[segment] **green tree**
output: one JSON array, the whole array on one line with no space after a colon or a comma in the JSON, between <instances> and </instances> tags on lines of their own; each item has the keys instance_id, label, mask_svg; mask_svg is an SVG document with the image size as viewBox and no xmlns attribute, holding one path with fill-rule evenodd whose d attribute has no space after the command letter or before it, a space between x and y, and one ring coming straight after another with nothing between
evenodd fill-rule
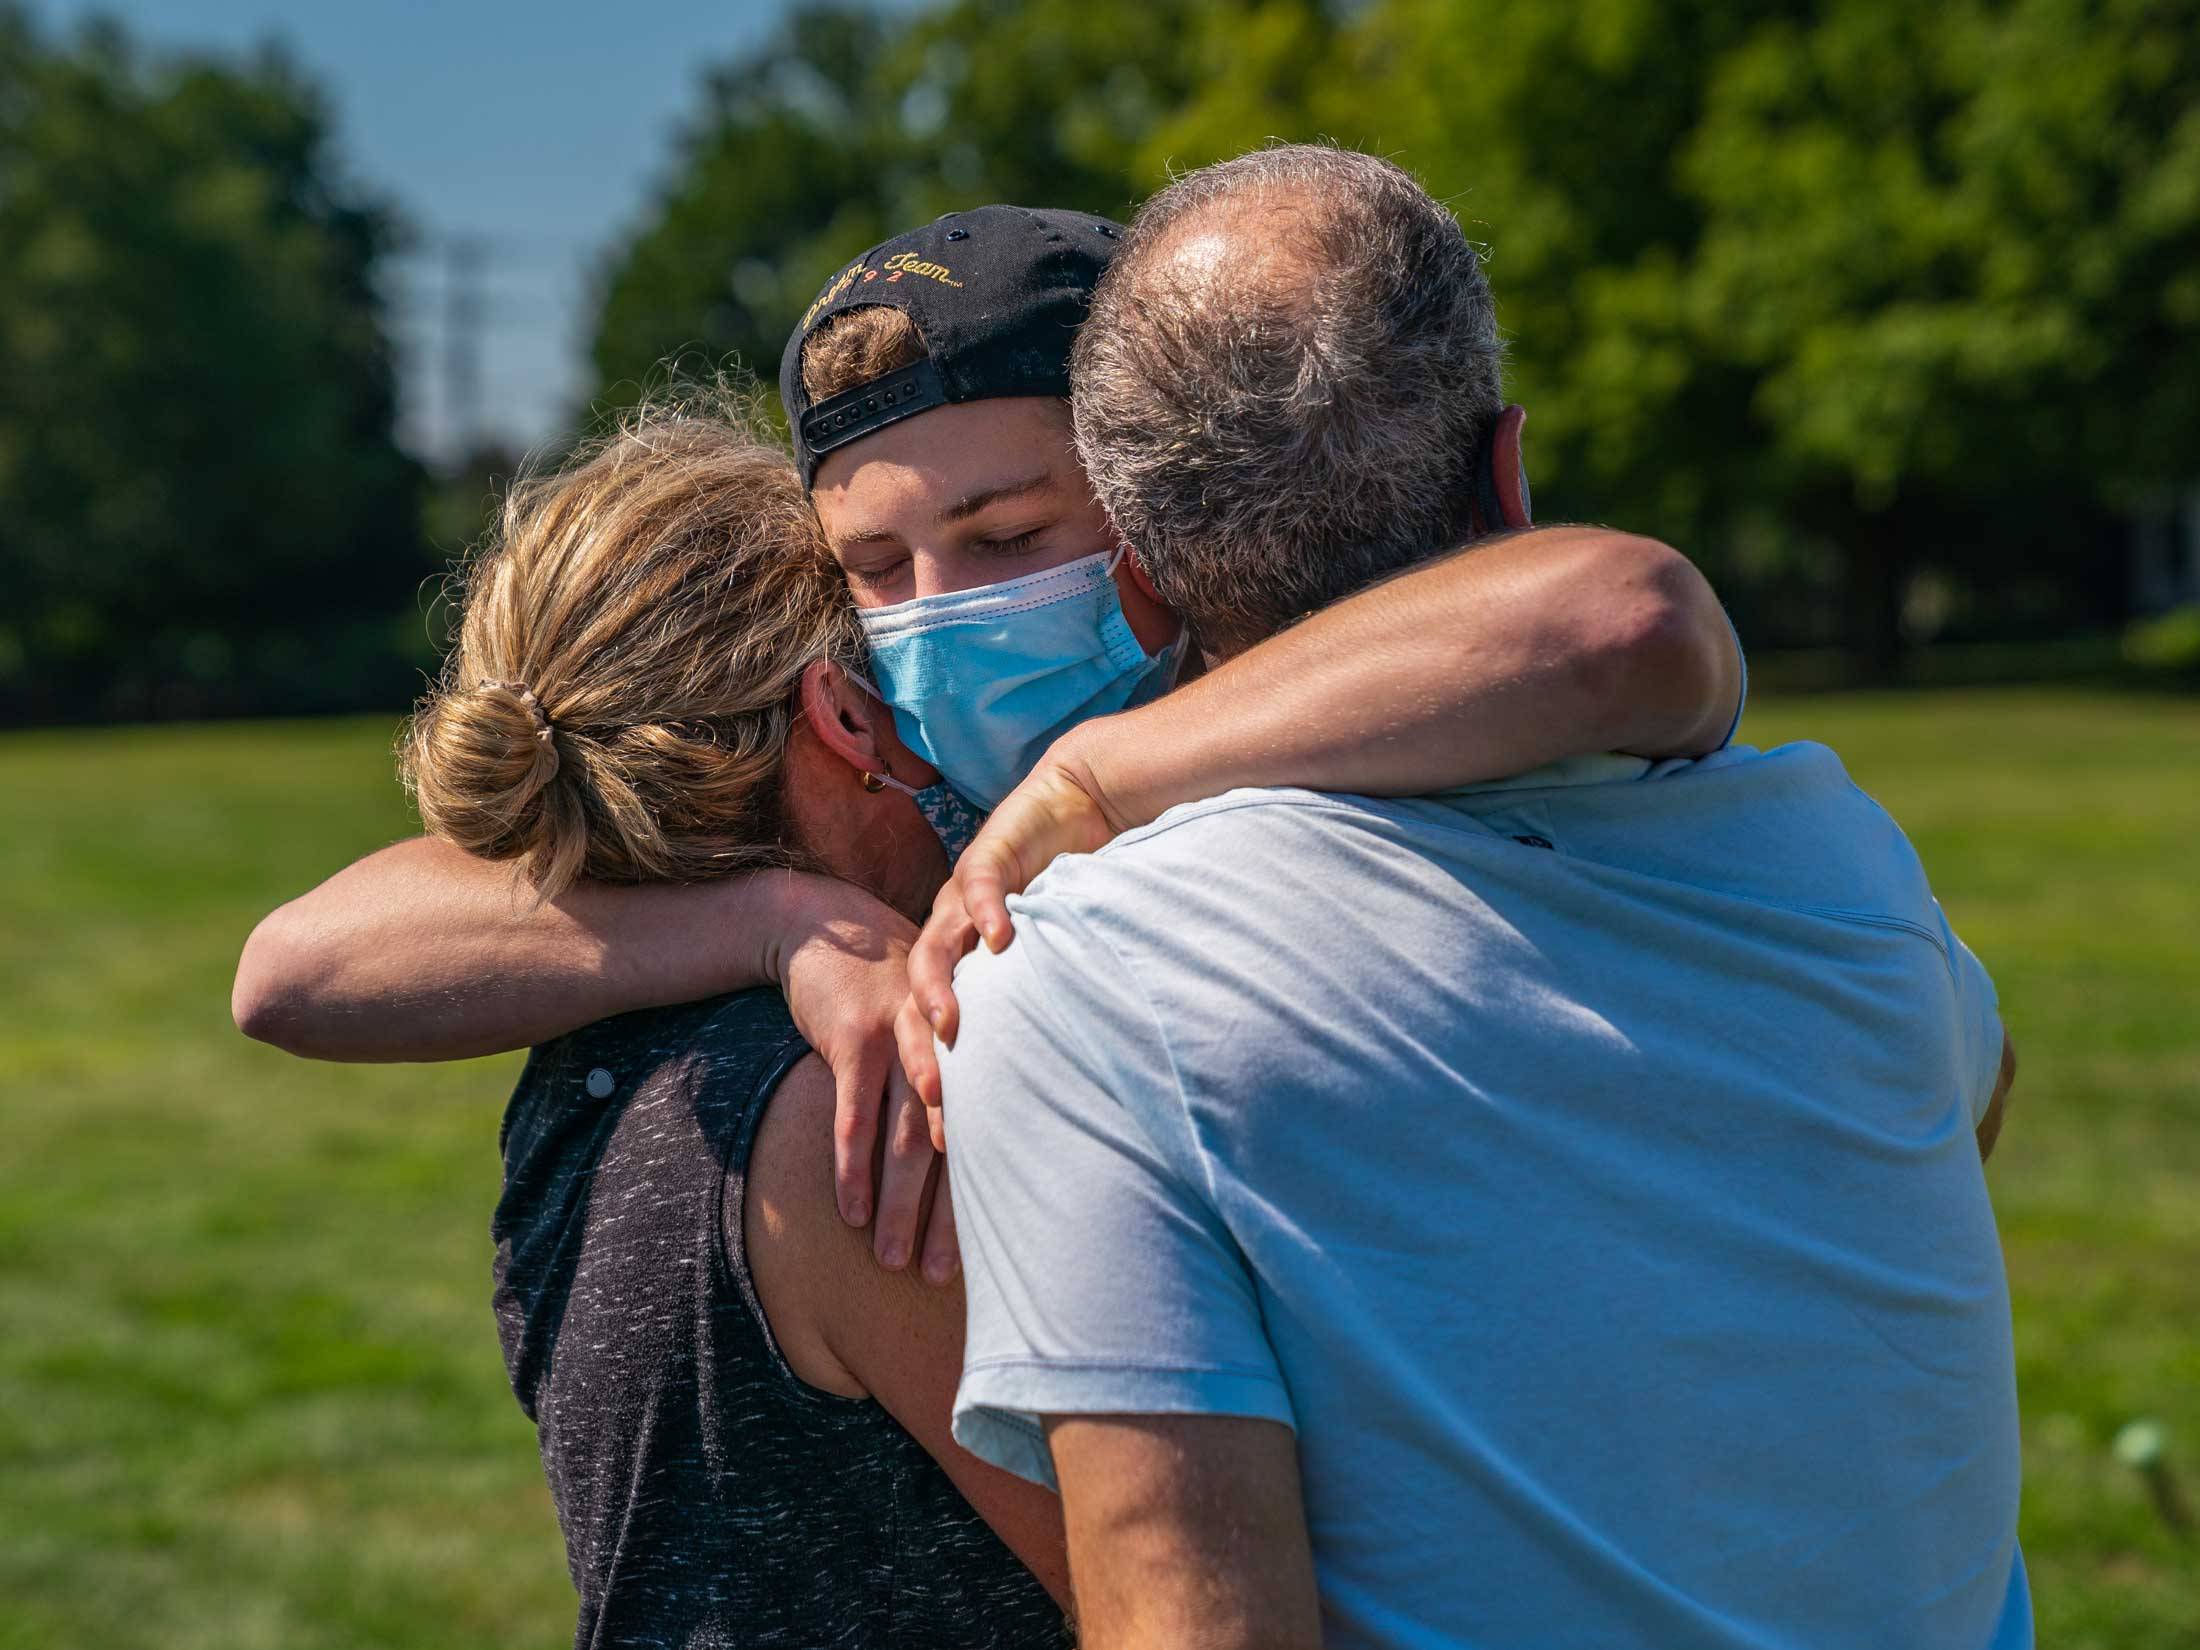
<instances>
[{"instance_id":1,"label":"green tree","mask_svg":"<svg viewBox=\"0 0 2200 1650\"><path fill-rule=\"evenodd\" d=\"M878 236L893 164L894 111L880 108L876 92L893 35L889 23L866 9L821 8L798 11L766 46L706 75L701 108L678 136L670 181L647 208L639 231L616 246L600 278L604 296L591 348L602 402L620 406L632 402L669 357L696 351L713 367L728 356L769 382L788 326L836 264Z\"/></svg>"},{"instance_id":2,"label":"green tree","mask_svg":"<svg viewBox=\"0 0 2200 1650\"><path fill-rule=\"evenodd\" d=\"M1568 5L1520 6L1497 0L1393 0L1347 11L1308 0L1247 0L1207 13L1201 94L1151 137L1140 169L1206 163L1269 137L1330 139L1397 159L1451 206L1485 251L1508 346L1508 392L1530 407L1529 459L1545 514L1615 519L1663 534L1699 553L1720 538L1719 502L1746 494L1747 390L1693 348L1679 284L1702 234L1702 215L1673 162L1699 119L1710 66L1746 34L1763 5L1657 0L1576 0Z\"/></svg>"},{"instance_id":3,"label":"green tree","mask_svg":"<svg viewBox=\"0 0 2200 1650\"><path fill-rule=\"evenodd\" d=\"M0 713L10 719L183 714L387 700L404 687L395 632L420 576L417 470L392 443L392 360L373 277L394 232L387 214L344 184L331 159L328 120L315 94L278 55L235 66L197 57L148 63L113 26L92 26L67 44L41 40L20 8L0 3L0 558L11 596L0 622Z\"/></svg>"},{"instance_id":4,"label":"green tree","mask_svg":"<svg viewBox=\"0 0 2200 1650\"><path fill-rule=\"evenodd\" d=\"M2200 403L2200 12L2191 0L1970 0L1941 8L1849 0L1811 5L1615 0L1527 8L1486 0L1388 0L1354 16L1310 90L1308 124L1409 163L1487 240L1518 393L1534 408L1530 449L1547 498L1565 513L1608 516L1664 533L1713 562L1762 635L1837 637L1874 674L1895 664L1912 576L1930 570L1957 592L1956 621L2007 631L2113 620L2122 582L2115 504L2135 489L2187 478ZM1224 108L1184 114L1217 151L1247 123ZM1224 75L1205 101L1234 95Z\"/></svg>"},{"instance_id":5,"label":"green tree","mask_svg":"<svg viewBox=\"0 0 2200 1650\"><path fill-rule=\"evenodd\" d=\"M1502 0L1032 0L962 0L922 14L806 11L769 48L721 72L640 238L610 270L596 361L604 383L637 377L684 344L773 373L785 331L824 276L869 240L953 206L1013 198L1120 213L1170 174L1275 138L1328 138L1399 158L1453 205L1488 252L1545 513L1616 520L1665 535L1708 562L1759 640L1841 640L1872 670L1892 667L1915 574L1937 573L1957 627L2005 631L2112 619L2120 585L2113 507L2133 490L2189 479L2200 375L2200 0L1965 0L1927 9L1890 0L1583 0L1533 7Z\"/></svg>"},{"instance_id":6,"label":"green tree","mask_svg":"<svg viewBox=\"0 0 2200 1650\"><path fill-rule=\"evenodd\" d=\"M1792 518L1839 544L1848 572L1848 634L1857 651L1883 667L1892 657L1904 584L1923 566L1955 572L1978 596L2068 624L2073 603L2099 620L2118 590L2111 505L2139 486L2189 479L2200 420L2200 5L2183 0L1975 0L1929 8L1836 0L1804 25L1767 24L1717 66L1700 126L1678 159L1707 224L1685 286L1698 352L1748 377L1766 488Z\"/></svg>"},{"instance_id":7,"label":"green tree","mask_svg":"<svg viewBox=\"0 0 2200 1650\"><path fill-rule=\"evenodd\" d=\"M826 277L866 245L947 210L993 201L1074 207L1119 216L1143 193L1135 162L1152 125L1190 96L1194 63L1186 45L1203 7L1188 0L1164 0L1136 11L1069 0L962 0L937 11L893 19L862 8L825 7L797 12L772 42L706 77L702 108L679 136L671 179L603 273L604 302L592 347L601 403L630 402L666 358L691 351L713 365L730 355L769 383L788 332Z\"/></svg>"}]
</instances>

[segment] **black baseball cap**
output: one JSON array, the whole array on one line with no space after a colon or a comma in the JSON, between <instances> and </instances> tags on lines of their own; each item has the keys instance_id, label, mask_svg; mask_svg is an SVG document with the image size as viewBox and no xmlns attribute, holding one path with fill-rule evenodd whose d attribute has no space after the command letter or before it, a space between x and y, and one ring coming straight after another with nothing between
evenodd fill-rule
<instances>
[{"instance_id":1,"label":"black baseball cap","mask_svg":"<svg viewBox=\"0 0 2200 1650\"><path fill-rule=\"evenodd\" d=\"M1068 395L1070 351L1094 290L1120 243L1122 226L1100 217L1064 211L993 205L951 214L872 248L828 281L785 345L780 374L781 393L805 489L826 454L902 418L942 405L999 397ZM899 308L915 322L928 346L928 358L811 405L802 383L801 360L805 343L834 315L862 307Z\"/></svg>"}]
</instances>

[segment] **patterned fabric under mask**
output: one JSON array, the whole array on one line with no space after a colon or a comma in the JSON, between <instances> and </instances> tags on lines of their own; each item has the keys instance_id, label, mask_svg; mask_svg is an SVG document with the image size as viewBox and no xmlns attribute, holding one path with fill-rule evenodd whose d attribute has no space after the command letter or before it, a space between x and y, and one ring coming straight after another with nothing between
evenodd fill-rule
<instances>
[{"instance_id":1,"label":"patterned fabric under mask","mask_svg":"<svg viewBox=\"0 0 2200 1650\"><path fill-rule=\"evenodd\" d=\"M866 775L875 787L890 788L910 797L941 843L951 866L958 861L985 823L987 815L964 799L944 778L926 787L915 787L886 773L879 772ZM885 696L867 679L849 671L849 677L883 704Z\"/></svg>"},{"instance_id":2,"label":"patterned fabric under mask","mask_svg":"<svg viewBox=\"0 0 2200 1650\"><path fill-rule=\"evenodd\" d=\"M930 787L912 788L884 776L888 784L911 795L918 808L939 839L951 865L958 861L984 824L986 816L961 797L944 779Z\"/></svg>"}]
</instances>

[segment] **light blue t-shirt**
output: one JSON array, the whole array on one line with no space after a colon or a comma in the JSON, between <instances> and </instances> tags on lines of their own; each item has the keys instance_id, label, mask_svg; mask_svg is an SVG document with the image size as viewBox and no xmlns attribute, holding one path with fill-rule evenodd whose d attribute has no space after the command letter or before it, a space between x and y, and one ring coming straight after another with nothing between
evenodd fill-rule
<instances>
[{"instance_id":1,"label":"light blue t-shirt","mask_svg":"<svg viewBox=\"0 0 2200 1650\"><path fill-rule=\"evenodd\" d=\"M2019 1464L2009 1300L1974 1131L1995 1087L2002 1036L1990 981L1949 929L1905 837L1820 745L1661 765L1604 757L1442 800L1397 801L1252 790L1176 811L1093 856L1061 860L1015 902L1016 941L958 973L964 1031L944 1064L950 1154L970 1307L955 1435L980 1457L1051 1483L1040 1415L1184 1411L1275 1419L1296 1428L1328 1645L1980 1650L2030 1644L2029 1600L2016 1538Z\"/></svg>"}]
</instances>

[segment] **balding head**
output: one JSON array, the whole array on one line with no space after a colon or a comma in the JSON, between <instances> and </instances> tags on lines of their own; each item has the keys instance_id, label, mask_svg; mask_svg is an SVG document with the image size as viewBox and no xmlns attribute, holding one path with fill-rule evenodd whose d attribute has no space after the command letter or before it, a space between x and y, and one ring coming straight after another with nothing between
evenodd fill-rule
<instances>
[{"instance_id":1,"label":"balding head","mask_svg":"<svg viewBox=\"0 0 2200 1650\"><path fill-rule=\"evenodd\" d=\"M1099 496L1167 601L1213 655L1233 654L1348 593L1464 541L1470 530L1476 450L1499 412L1500 350L1490 292L1474 250L1449 212L1399 169L1372 156L1297 144L1268 149L1190 174L1152 198L1135 218L1076 343L1072 372L1078 446Z\"/></svg>"}]
</instances>

